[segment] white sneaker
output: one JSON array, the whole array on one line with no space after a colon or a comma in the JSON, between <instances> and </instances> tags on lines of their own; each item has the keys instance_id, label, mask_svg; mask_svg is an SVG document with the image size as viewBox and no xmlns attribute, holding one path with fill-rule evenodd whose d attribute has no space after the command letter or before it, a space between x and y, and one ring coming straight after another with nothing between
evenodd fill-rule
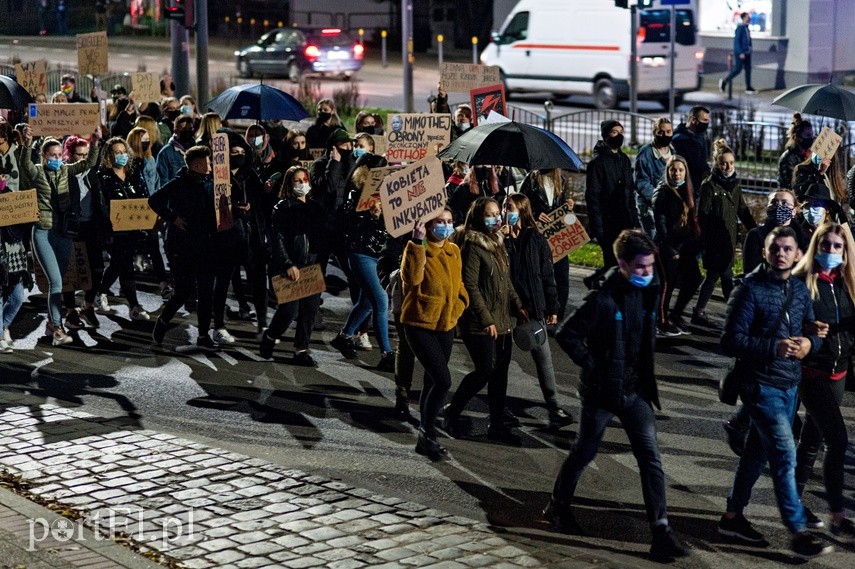
<instances>
[{"instance_id":1,"label":"white sneaker","mask_svg":"<svg viewBox=\"0 0 855 569\"><path fill-rule=\"evenodd\" d=\"M225 328L216 329L213 335L213 341L218 344L234 344L236 340Z\"/></svg>"},{"instance_id":2,"label":"white sneaker","mask_svg":"<svg viewBox=\"0 0 855 569\"><path fill-rule=\"evenodd\" d=\"M359 334L353 338L354 342L354 346L357 350L366 351L372 351L372 345L369 338L367 333L362 333L364 334Z\"/></svg>"},{"instance_id":3,"label":"white sneaker","mask_svg":"<svg viewBox=\"0 0 855 569\"><path fill-rule=\"evenodd\" d=\"M12 348L9 345L5 339L0 339L0 354L8 354L13 352Z\"/></svg>"},{"instance_id":4,"label":"white sneaker","mask_svg":"<svg viewBox=\"0 0 855 569\"><path fill-rule=\"evenodd\" d=\"M11 336L9 328L5 328L3 334L3 338L7 344L8 346L13 347L14 345L14 341Z\"/></svg>"},{"instance_id":5,"label":"white sneaker","mask_svg":"<svg viewBox=\"0 0 855 569\"><path fill-rule=\"evenodd\" d=\"M95 301L96 308L98 312L103 313L111 313L111 308L109 303L107 294L101 294L96 296Z\"/></svg>"},{"instance_id":6,"label":"white sneaker","mask_svg":"<svg viewBox=\"0 0 855 569\"><path fill-rule=\"evenodd\" d=\"M131 320L142 321L146 321L150 320L150 315L145 311L141 305L135 305L130 311L130 316Z\"/></svg>"},{"instance_id":7,"label":"white sneaker","mask_svg":"<svg viewBox=\"0 0 855 569\"><path fill-rule=\"evenodd\" d=\"M261 329L260 329L258 333L256 335L256 340L260 342L263 338L264 334L267 330L268 328L266 327ZM279 339L275 339L275 343L276 345L280 344L281 340Z\"/></svg>"}]
</instances>

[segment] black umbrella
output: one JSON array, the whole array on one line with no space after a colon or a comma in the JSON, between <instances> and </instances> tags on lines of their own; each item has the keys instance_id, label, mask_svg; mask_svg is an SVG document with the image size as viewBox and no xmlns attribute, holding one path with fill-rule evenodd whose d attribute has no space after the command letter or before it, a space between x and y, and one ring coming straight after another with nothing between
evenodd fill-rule
<instances>
[{"instance_id":1,"label":"black umbrella","mask_svg":"<svg viewBox=\"0 0 855 569\"><path fill-rule=\"evenodd\" d=\"M543 170L552 169L581 170L583 163L573 150L558 136L546 130L513 121L480 125L463 134L437 154L439 158L456 160L473 165L499 165L522 168L528 170Z\"/></svg>"},{"instance_id":2,"label":"black umbrella","mask_svg":"<svg viewBox=\"0 0 855 569\"><path fill-rule=\"evenodd\" d=\"M773 105L782 106L803 113L848 121L855 121L855 93L831 84L806 84L791 89L778 96L772 101Z\"/></svg>"},{"instance_id":3,"label":"black umbrella","mask_svg":"<svg viewBox=\"0 0 855 569\"><path fill-rule=\"evenodd\" d=\"M206 107L220 115L224 119L284 120L299 121L310 115L294 97L276 88L262 84L244 84L227 89L207 103Z\"/></svg>"},{"instance_id":4,"label":"black umbrella","mask_svg":"<svg viewBox=\"0 0 855 569\"><path fill-rule=\"evenodd\" d=\"M26 108L33 100L29 93L23 87L10 77L2 75L0 75L0 108L21 110Z\"/></svg>"}]
</instances>

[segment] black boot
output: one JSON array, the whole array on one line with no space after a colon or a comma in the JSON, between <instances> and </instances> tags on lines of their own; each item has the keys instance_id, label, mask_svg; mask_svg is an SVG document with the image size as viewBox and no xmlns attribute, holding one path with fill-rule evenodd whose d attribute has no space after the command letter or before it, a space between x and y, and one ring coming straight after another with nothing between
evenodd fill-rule
<instances>
[{"instance_id":1,"label":"black boot","mask_svg":"<svg viewBox=\"0 0 855 569\"><path fill-rule=\"evenodd\" d=\"M401 420L408 420L412 418L412 415L409 406L408 396L404 395L397 395L396 398L396 402L394 411L396 416Z\"/></svg>"},{"instance_id":2,"label":"black boot","mask_svg":"<svg viewBox=\"0 0 855 569\"><path fill-rule=\"evenodd\" d=\"M554 498L550 498L549 502L543 511L544 518L557 529L556 530L561 533L575 535L584 535L583 531L576 521L572 511L569 505L557 502Z\"/></svg>"},{"instance_id":3,"label":"black boot","mask_svg":"<svg viewBox=\"0 0 855 569\"><path fill-rule=\"evenodd\" d=\"M267 360L272 360L275 344L275 339L270 337L266 331L264 331L262 337L259 347L259 355L262 359Z\"/></svg>"},{"instance_id":4,"label":"black boot","mask_svg":"<svg viewBox=\"0 0 855 569\"><path fill-rule=\"evenodd\" d=\"M650 551L650 558L652 561L665 563L671 561L675 558L686 557L690 555L689 549L676 538L672 531L670 525L658 525L653 528L653 539Z\"/></svg>"},{"instance_id":5,"label":"black boot","mask_svg":"<svg viewBox=\"0 0 855 569\"><path fill-rule=\"evenodd\" d=\"M415 449L416 453L427 457L434 462L442 460L447 454L447 450L436 441L435 434L432 438L421 429L419 429L418 439Z\"/></svg>"}]
</instances>

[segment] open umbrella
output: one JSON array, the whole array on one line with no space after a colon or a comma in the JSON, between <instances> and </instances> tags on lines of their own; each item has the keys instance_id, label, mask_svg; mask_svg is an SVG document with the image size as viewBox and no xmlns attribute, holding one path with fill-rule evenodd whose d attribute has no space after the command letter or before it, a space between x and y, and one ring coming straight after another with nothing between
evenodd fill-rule
<instances>
[{"instance_id":1,"label":"open umbrella","mask_svg":"<svg viewBox=\"0 0 855 569\"><path fill-rule=\"evenodd\" d=\"M34 102L29 93L23 87L10 77L2 75L0 75L0 108L21 110L26 108L28 104Z\"/></svg>"},{"instance_id":2,"label":"open umbrella","mask_svg":"<svg viewBox=\"0 0 855 569\"><path fill-rule=\"evenodd\" d=\"M521 123L512 121L506 122L480 125L463 134L437 154L439 158L458 160L471 165L500 165L531 170L544 170L557 168L571 170L580 170L583 163L573 150L558 136L546 130Z\"/></svg>"},{"instance_id":3,"label":"open umbrella","mask_svg":"<svg viewBox=\"0 0 855 569\"><path fill-rule=\"evenodd\" d=\"M773 105L782 106L799 112L848 121L855 121L855 93L843 88L830 84L806 84L791 89L781 94L772 101Z\"/></svg>"},{"instance_id":4,"label":"open umbrella","mask_svg":"<svg viewBox=\"0 0 855 569\"><path fill-rule=\"evenodd\" d=\"M286 120L299 121L310 115L294 97L276 88L262 84L244 84L227 89L207 103L206 107L219 114L222 119Z\"/></svg>"}]
</instances>

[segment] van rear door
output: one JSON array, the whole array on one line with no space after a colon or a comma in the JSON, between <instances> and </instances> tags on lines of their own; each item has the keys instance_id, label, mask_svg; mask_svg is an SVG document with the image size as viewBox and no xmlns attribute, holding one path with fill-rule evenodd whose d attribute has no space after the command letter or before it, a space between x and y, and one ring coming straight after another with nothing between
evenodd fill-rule
<instances>
[{"instance_id":1,"label":"van rear door","mask_svg":"<svg viewBox=\"0 0 855 569\"><path fill-rule=\"evenodd\" d=\"M639 10L639 93L644 94L668 92L670 83L670 63L669 58L670 42L671 8L665 7ZM699 51L694 12L691 8L678 8L676 12L675 65L675 90L682 91L694 90L697 86L699 61L695 55Z\"/></svg>"}]
</instances>

